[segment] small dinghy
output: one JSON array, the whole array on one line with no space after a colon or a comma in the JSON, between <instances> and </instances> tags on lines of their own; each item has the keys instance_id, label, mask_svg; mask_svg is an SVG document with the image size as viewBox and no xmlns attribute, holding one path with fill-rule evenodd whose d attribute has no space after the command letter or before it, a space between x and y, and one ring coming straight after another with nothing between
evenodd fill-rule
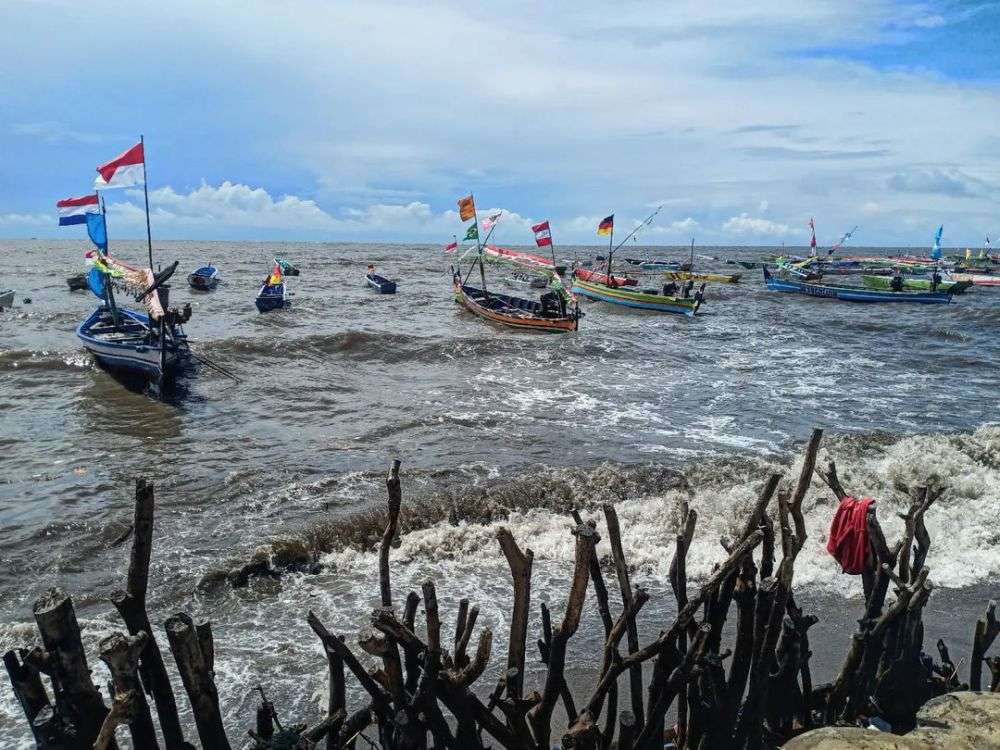
<instances>
[{"instance_id":1,"label":"small dinghy","mask_svg":"<svg viewBox=\"0 0 1000 750\"><path fill-rule=\"evenodd\" d=\"M367 273L365 279L368 286L372 288L380 294L395 294L397 286L396 282L381 276L374 273Z\"/></svg>"},{"instance_id":2,"label":"small dinghy","mask_svg":"<svg viewBox=\"0 0 1000 750\"><path fill-rule=\"evenodd\" d=\"M12 289L8 290L0 291L0 308L6 309L13 305L15 290Z\"/></svg>"},{"instance_id":3,"label":"small dinghy","mask_svg":"<svg viewBox=\"0 0 1000 750\"><path fill-rule=\"evenodd\" d=\"M207 265L199 268L192 273L188 275L188 283L194 289L204 291L209 291L215 288L218 283L217 268L211 265Z\"/></svg>"},{"instance_id":4,"label":"small dinghy","mask_svg":"<svg viewBox=\"0 0 1000 750\"><path fill-rule=\"evenodd\" d=\"M72 291L86 290L88 287L87 276L84 274L77 274L66 279L69 290Z\"/></svg>"},{"instance_id":5,"label":"small dinghy","mask_svg":"<svg viewBox=\"0 0 1000 750\"><path fill-rule=\"evenodd\" d=\"M256 306L259 312L263 313L291 306L283 273L291 266L275 257L275 264L271 272L265 279L259 291L255 301Z\"/></svg>"}]
</instances>

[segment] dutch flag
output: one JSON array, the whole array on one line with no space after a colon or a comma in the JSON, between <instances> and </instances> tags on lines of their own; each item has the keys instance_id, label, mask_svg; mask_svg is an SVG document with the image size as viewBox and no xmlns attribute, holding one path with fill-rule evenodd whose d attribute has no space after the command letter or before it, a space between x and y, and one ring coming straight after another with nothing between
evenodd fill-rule
<instances>
[{"instance_id":1,"label":"dutch flag","mask_svg":"<svg viewBox=\"0 0 1000 750\"><path fill-rule=\"evenodd\" d=\"M74 198L70 198L58 201L56 205L59 213L59 226L63 226L87 223L87 214L100 214L97 194L93 194Z\"/></svg>"}]
</instances>

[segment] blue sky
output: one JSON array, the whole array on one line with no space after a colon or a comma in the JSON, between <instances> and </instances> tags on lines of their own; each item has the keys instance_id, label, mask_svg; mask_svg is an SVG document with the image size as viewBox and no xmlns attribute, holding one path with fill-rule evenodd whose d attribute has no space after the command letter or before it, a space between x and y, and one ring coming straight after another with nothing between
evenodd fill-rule
<instances>
[{"instance_id":1,"label":"blue sky","mask_svg":"<svg viewBox=\"0 0 1000 750\"><path fill-rule=\"evenodd\" d=\"M472 189L481 210L507 209L496 239L511 244L530 244L530 222L550 218L556 242L596 244L595 222L614 211L620 228L665 205L643 241L659 244L806 244L808 218L815 215L820 245L858 224L857 244L929 246L937 224L945 224L945 245L979 247L985 234L1000 234L1000 2L718 2L541 4L515 1L476 5L460 2L247 2L73 3L62 0L3 0L0 27L13 31L0 47L0 237L78 237L78 228L57 229L53 202L88 192L96 167L146 135L154 238L444 242L461 229L453 201ZM141 192L108 192L111 237L140 237L144 232Z\"/></svg>"}]
</instances>

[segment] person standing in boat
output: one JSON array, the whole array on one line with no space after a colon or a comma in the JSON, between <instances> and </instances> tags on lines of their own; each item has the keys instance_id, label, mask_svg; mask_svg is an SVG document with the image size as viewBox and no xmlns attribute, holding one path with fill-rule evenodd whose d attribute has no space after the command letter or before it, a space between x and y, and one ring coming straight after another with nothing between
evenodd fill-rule
<instances>
[{"instance_id":1,"label":"person standing in boat","mask_svg":"<svg viewBox=\"0 0 1000 750\"><path fill-rule=\"evenodd\" d=\"M567 308L568 294L561 279L557 273L552 273L549 282L549 286L550 290L558 295L558 299L560 311L560 315L564 318L567 314Z\"/></svg>"},{"instance_id":2,"label":"person standing in boat","mask_svg":"<svg viewBox=\"0 0 1000 750\"><path fill-rule=\"evenodd\" d=\"M663 296L674 297L677 293L678 289L677 284L673 281L668 282L663 285L662 292Z\"/></svg>"},{"instance_id":3,"label":"person standing in boat","mask_svg":"<svg viewBox=\"0 0 1000 750\"><path fill-rule=\"evenodd\" d=\"M895 292L899 292L903 291L903 280L901 268L896 267L894 269L892 278L890 284L890 289Z\"/></svg>"},{"instance_id":4,"label":"person standing in boat","mask_svg":"<svg viewBox=\"0 0 1000 750\"><path fill-rule=\"evenodd\" d=\"M937 266L935 266L931 279L931 292L936 292L938 288L942 281L942 277L940 273L940 268Z\"/></svg>"}]
</instances>

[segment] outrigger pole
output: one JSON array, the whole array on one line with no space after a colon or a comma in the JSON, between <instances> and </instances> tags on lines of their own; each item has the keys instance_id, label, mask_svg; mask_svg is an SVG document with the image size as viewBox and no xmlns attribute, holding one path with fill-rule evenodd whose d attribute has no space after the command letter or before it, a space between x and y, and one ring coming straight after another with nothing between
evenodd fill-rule
<instances>
[{"instance_id":1,"label":"outrigger pole","mask_svg":"<svg viewBox=\"0 0 1000 750\"><path fill-rule=\"evenodd\" d=\"M655 216L662 210L663 205L660 205L654 212L632 230L626 238L616 245L612 251L610 240L609 242L609 251L607 269L608 282L610 285L611 279L611 267L612 255L633 237L638 233L641 228L650 224ZM612 224L612 229L611 236L613 242L613 235L614 227Z\"/></svg>"}]
</instances>

